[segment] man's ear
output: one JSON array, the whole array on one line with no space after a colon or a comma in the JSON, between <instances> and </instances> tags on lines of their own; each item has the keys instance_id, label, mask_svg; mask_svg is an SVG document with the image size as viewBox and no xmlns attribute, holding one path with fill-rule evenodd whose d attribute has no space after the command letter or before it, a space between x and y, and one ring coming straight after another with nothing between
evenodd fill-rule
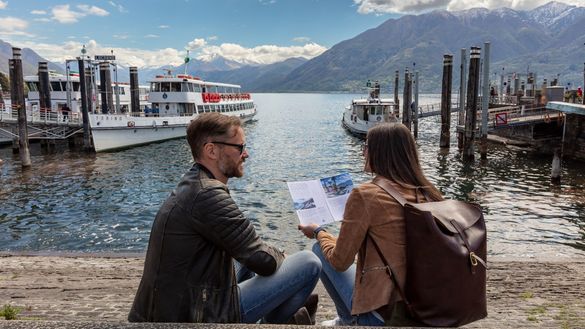
<instances>
[{"instance_id":1,"label":"man's ear","mask_svg":"<svg viewBox=\"0 0 585 329\"><path fill-rule=\"evenodd\" d=\"M213 160L217 159L218 154L217 151L218 151L214 144L212 143L205 143L203 146L203 152L204 156L210 159L214 159Z\"/></svg>"}]
</instances>

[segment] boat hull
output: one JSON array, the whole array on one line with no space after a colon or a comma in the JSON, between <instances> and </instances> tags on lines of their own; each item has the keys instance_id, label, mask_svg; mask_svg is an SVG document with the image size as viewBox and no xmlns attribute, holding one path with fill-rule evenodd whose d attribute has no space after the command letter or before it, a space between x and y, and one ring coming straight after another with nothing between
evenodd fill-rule
<instances>
[{"instance_id":1,"label":"boat hull","mask_svg":"<svg viewBox=\"0 0 585 329\"><path fill-rule=\"evenodd\" d=\"M123 115L110 115L90 114L90 124L93 143L96 152L112 151L158 142L179 138L186 136L186 129L189 124L198 115L177 117L135 117ZM232 115L240 117L243 122L249 121L256 113L255 109L252 111L244 111L229 113Z\"/></svg>"}]
</instances>

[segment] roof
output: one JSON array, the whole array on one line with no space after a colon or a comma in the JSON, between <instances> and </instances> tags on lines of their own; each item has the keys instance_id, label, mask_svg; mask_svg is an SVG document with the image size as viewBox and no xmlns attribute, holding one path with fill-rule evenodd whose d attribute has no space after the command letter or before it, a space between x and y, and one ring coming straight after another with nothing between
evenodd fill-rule
<instances>
[{"instance_id":1,"label":"roof","mask_svg":"<svg viewBox=\"0 0 585 329\"><path fill-rule=\"evenodd\" d=\"M566 113L581 115L585 115L585 105L581 104L563 102L551 101L546 104L546 108L552 110L557 110Z\"/></svg>"}]
</instances>

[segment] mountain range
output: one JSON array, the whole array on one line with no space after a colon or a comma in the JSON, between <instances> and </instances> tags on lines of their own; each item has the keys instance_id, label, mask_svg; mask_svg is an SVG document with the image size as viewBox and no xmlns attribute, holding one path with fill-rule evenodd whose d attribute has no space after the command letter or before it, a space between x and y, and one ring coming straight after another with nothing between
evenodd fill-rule
<instances>
[{"instance_id":1,"label":"mountain range","mask_svg":"<svg viewBox=\"0 0 585 329\"><path fill-rule=\"evenodd\" d=\"M453 71L454 91L459 82L460 48L483 47L484 42L490 41L490 78L499 82L499 75L517 72L522 78L528 71L536 73L540 84L545 77L551 80L558 77L562 85L583 85L583 63L585 59L585 8L555 2L551 2L532 10L524 11L502 8L491 10L480 8L452 12L440 10L418 15L406 15L396 19L389 19L377 27L335 45L319 56L311 59L293 58L275 64L251 66L218 57L208 62L193 60L188 64L187 73L208 80L241 84L246 91L261 92L322 92L341 91L352 92L361 91L366 80L379 80L387 92L393 87L394 72L399 69L401 82L406 68L419 71L421 92L439 92L441 87L442 65L443 54L454 54ZM164 67L139 71L140 80L144 81L165 69L170 69L177 73L182 73L186 70L184 65L177 67ZM24 68L36 73L36 61L41 57L30 51L23 49L23 57L32 62ZM0 71L7 71L6 45L3 41L0 45ZM117 73L121 74L126 70L122 69Z\"/></svg>"}]
</instances>

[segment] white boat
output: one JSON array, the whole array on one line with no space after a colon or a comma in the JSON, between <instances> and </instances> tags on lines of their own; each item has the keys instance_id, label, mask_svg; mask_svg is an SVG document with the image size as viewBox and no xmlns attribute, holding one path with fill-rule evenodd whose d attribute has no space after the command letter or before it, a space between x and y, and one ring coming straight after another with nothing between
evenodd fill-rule
<instances>
[{"instance_id":1,"label":"white boat","mask_svg":"<svg viewBox=\"0 0 585 329\"><path fill-rule=\"evenodd\" d=\"M395 115L393 112L395 105L394 99L385 99L380 97L380 87L377 83L372 87L368 86L370 90L368 97L359 99L353 99L351 104L344 109L342 120L343 127L351 133L360 136L366 136L368 129L369 129L383 122L396 122L397 120Z\"/></svg>"},{"instance_id":2,"label":"white boat","mask_svg":"<svg viewBox=\"0 0 585 329\"><path fill-rule=\"evenodd\" d=\"M29 90L27 101L27 108L31 113L35 113L39 111L48 113L61 114L61 110L68 102L67 94L70 93L70 107L73 117L81 116L81 96L79 78L79 74L71 74L68 79L66 75L57 74L53 72L49 72L50 93L51 101L51 109L40 109L39 90L39 79L37 75L25 76L24 81ZM116 83L112 83L112 88L114 95L118 94L119 102L119 113L125 113L129 111L130 107L130 84L125 82L118 82L116 88ZM92 99L90 113L101 113L101 94L99 93L98 86L93 83L89 88ZM139 86L139 92L140 108L143 109L150 104L148 98L149 86ZM66 88L69 80L70 87ZM114 99L114 109L116 105Z\"/></svg>"},{"instance_id":3,"label":"white boat","mask_svg":"<svg viewBox=\"0 0 585 329\"><path fill-rule=\"evenodd\" d=\"M242 93L240 85L204 81L198 78L187 75L175 75L168 74L157 76L150 82L149 99L153 108L145 108L141 113L115 114L90 114L89 118L94 147L97 152L113 150L186 136L186 127L199 113L216 112L239 117L244 121L251 119L256 113L256 107L249 93Z\"/></svg>"}]
</instances>

